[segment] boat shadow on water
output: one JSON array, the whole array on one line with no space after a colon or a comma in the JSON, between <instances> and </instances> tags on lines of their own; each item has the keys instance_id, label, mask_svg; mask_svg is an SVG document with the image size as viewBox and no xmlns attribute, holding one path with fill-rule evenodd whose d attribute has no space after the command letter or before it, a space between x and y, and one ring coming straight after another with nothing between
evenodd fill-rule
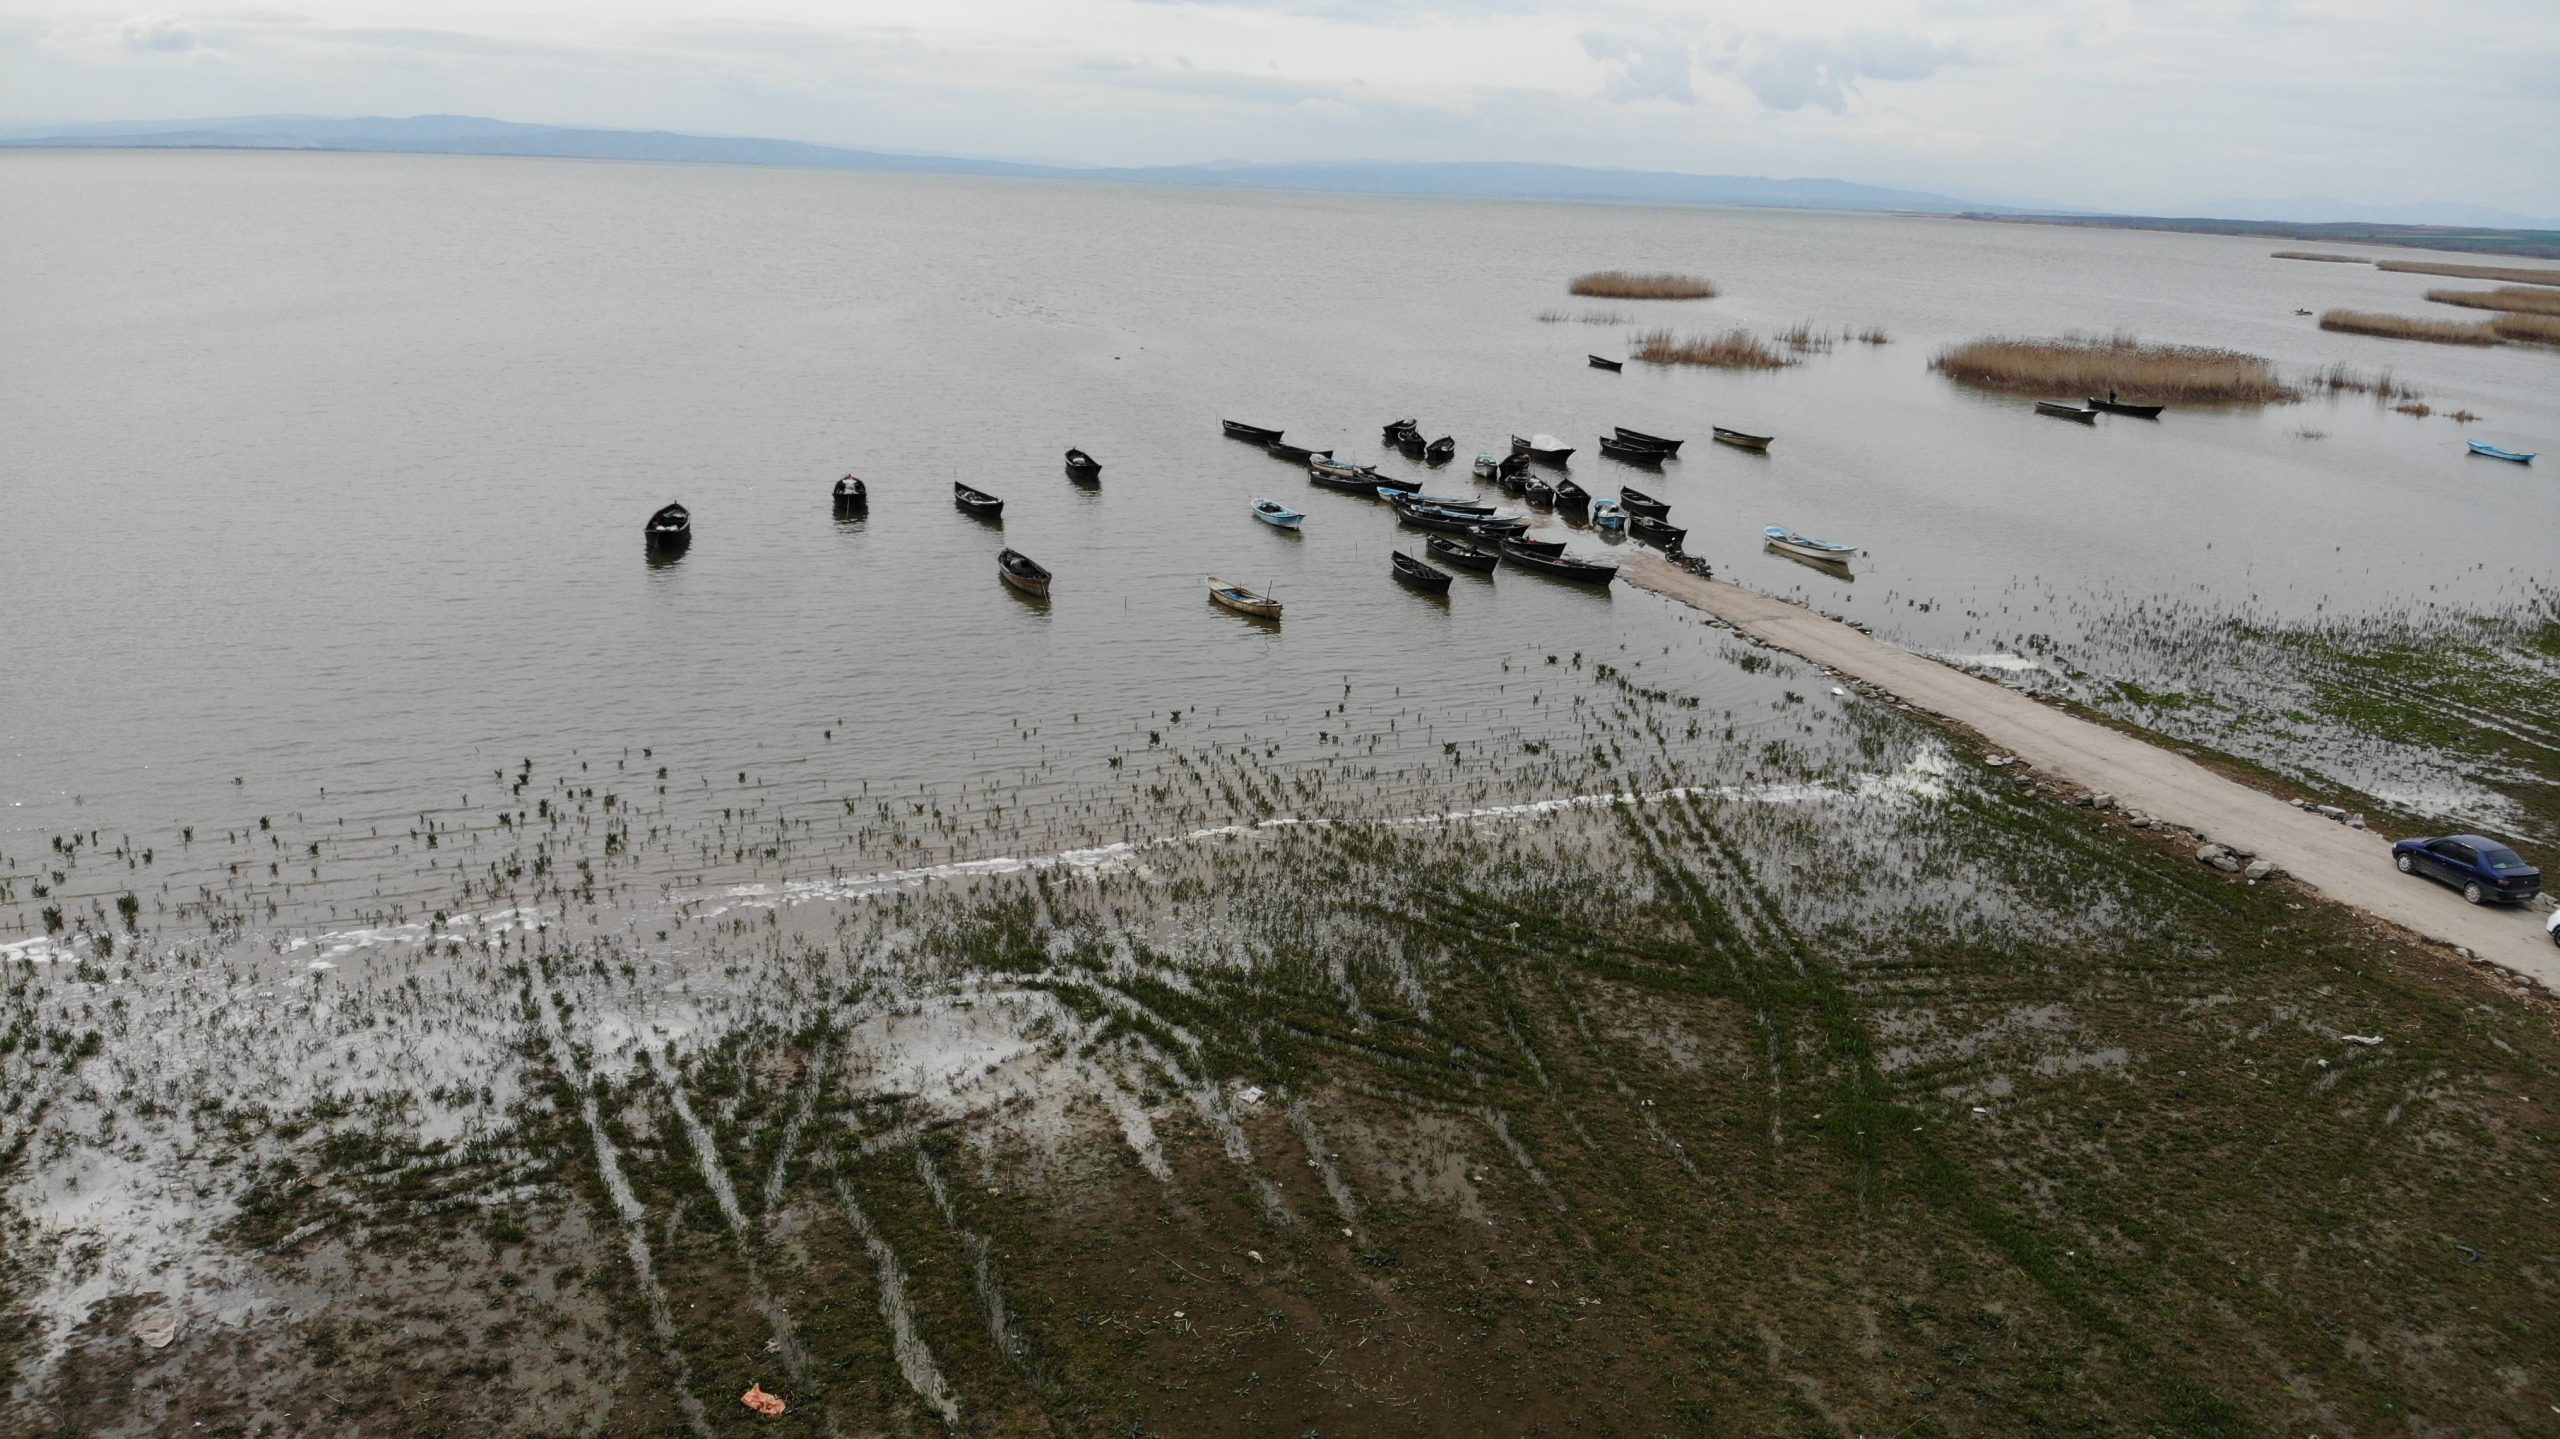
<instances>
[{"instance_id":1,"label":"boat shadow on water","mask_svg":"<svg viewBox=\"0 0 2560 1439\"><path fill-rule=\"evenodd\" d=\"M1844 582L1854 583L1856 577L1850 566L1843 561L1818 559L1788 551L1772 541L1764 546L1764 552Z\"/></svg>"}]
</instances>

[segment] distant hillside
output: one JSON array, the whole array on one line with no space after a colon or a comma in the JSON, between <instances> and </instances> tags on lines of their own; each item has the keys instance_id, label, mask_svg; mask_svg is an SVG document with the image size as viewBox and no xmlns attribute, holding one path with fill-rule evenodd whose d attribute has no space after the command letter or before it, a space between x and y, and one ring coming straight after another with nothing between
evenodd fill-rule
<instances>
[{"instance_id":1,"label":"distant hillside","mask_svg":"<svg viewBox=\"0 0 2560 1439\"><path fill-rule=\"evenodd\" d=\"M808 168L1014 176L1196 186L1386 194L1698 205L1762 206L1944 214L2008 209L1935 193L1894 189L1823 178L1781 179L1500 162L1231 164L1088 168L872 151L779 140L530 125L468 116L338 119L303 116L269 116L171 122L137 122L61 127L0 137L0 147L289 149L459 154L790 166Z\"/></svg>"},{"instance_id":2,"label":"distant hillside","mask_svg":"<svg viewBox=\"0 0 2560 1439\"><path fill-rule=\"evenodd\" d=\"M2307 223L2267 220L2099 215L2068 215L1971 211L1961 218L1996 221L2232 235L2378 245L2542 259L2560 259L2560 230L2393 224L2357 222Z\"/></svg>"}]
</instances>

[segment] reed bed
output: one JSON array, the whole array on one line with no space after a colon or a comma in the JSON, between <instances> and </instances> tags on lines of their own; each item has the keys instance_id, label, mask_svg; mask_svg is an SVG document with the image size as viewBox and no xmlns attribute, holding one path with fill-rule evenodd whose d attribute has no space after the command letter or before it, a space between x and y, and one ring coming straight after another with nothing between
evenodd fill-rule
<instances>
[{"instance_id":1,"label":"reed bed","mask_svg":"<svg viewBox=\"0 0 2560 1439\"><path fill-rule=\"evenodd\" d=\"M2426 274L2495 281L2512 284L2560 286L2560 270L2496 266L2467 265L2415 260L2385 260L2376 262L2376 269L2393 272Z\"/></svg>"},{"instance_id":2,"label":"reed bed","mask_svg":"<svg viewBox=\"0 0 2560 1439\"><path fill-rule=\"evenodd\" d=\"M1681 337L1668 329L1653 329L1636 336L1632 357L1651 364L1734 369L1779 369L1796 363L1750 332L1738 329L1715 335L1698 334Z\"/></svg>"},{"instance_id":3,"label":"reed bed","mask_svg":"<svg viewBox=\"0 0 2560 1439\"><path fill-rule=\"evenodd\" d=\"M1682 300L1715 298L1718 293L1716 287L1706 279L1665 273L1643 274L1611 270L1584 274L1572 280L1568 289L1575 295L1619 299L1652 300Z\"/></svg>"},{"instance_id":4,"label":"reed bed","mask_svg":"<svg viewBox=\"0 0 2560 1439\"><path fill-rule=\"evenodd\" d=\"M2376 371L2368 371L2340 362L2312 374L2308 388L2325 391L2333 396L2344 393L2371 394L2380 403L2395 399L2416 399L2419 391L2398 381L2393 371L2387 368Z\"/></svg>"},{"instance_id":5,"label":"reed bed","mask_svg":"<svg viewBox=\"0 0 2560 1439\"><path fill-rule=\"evenodd\" d=\"M1594 325L1615 325L1624 323L1630 318L1621 312L1607 311L1577 312L1553 308L1540 310L1535 317L1540 323L1556 323L1573 322Z\"/></svg>"},{"instance_id":6,"label":"reed bed","mask_svg":"<svg viewBox=\"0 0 2560 1439\"><path fill-rule=\"evenodd\" d=\"M2011 393L2084 395L2114 393L2131 403L2283 404L2300 398L2300 392L2283 382L2269 360L2240 352L2206 347L2144 344L2128 334L2103 337L2068 336L2058 339L1988 338L1951 346L1932 359L1932 367L1963 383Z\"/></svg>"},{"instance_id":7,"label":"reed bed","mask_svg":"<svg viewBox=\"0 0 2560 1439\"><path fill-rule=\"evenodd\" d=\"M2322 330L2442 344L2481 346L2496 345L2502 341L2489 322L2461 322L2410 317L2335 308L2322 314L2317 322Z\"/></svg>"},{"instance_id":8,"label":"reed bed","mask_svg":"<svg viewBox=\"0 0 2560 1439\"><path fill-rule=\"evenodd\" d=\"M2300 261L2343 263L2365 263L2365 258L2351 255L2321 252L2281 250L2271 252L2272 258Z\"/></svg>"},{"instance_id":9,"label":"reed bed","mask_svg":"<svg viewBox=\"0 0 2560 1439\"><path fill-rule=\"evenodd\" d=\"M1778 332L1776 341L1797 353L1828 353L1833 347L1836 339L1829 331L1818 329L1807 322L1800 322L1788 329Z\"/></svg>"},{"instance_id":10,"label":"reed bed","mask_svg":"<svg viewBox=\"0 0 2560 1439\"><path fill-rule=\"evenodd\" d=\"M2426 292L2425 297L2430 302L2486 310L2553 315L2560 315L2560 290L2515 286L2504 286L2491 290L2432 289Z\"/></svg>"},{"instance_id":11,"label":"reed bed","mask_svg":"<svg viewBox=\"0 0 2560 1439\"><path fill-rule=\"evenodd\" d=\"M2560 315L2510 313L2499 315L2487 322L2490 328L2501 339L2518 342L2560 346Z\"/></svg>"}]
</instances>

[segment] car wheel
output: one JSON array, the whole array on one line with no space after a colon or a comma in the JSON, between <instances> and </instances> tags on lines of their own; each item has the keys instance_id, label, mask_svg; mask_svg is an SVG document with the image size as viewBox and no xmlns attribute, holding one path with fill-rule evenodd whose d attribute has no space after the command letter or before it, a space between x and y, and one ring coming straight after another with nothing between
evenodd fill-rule
<instances>
[{"instance_id":1,"label":"car wheel","mask_svg":"<svg viewBox=\"0 0 2560 1439\"><path fill-rule=\"evenodd\" d=\"M2465 884L2462 892L2466 902L2475 905L2485 904L2486 896L2481 886L2476 882L2470 882Z\"/></svg>"},{"instance_id":2,"label":"car wheel","mask_svg":"<svg viewBox=\"0 0 2560 1439\"><path fill-rule=\"evenodd\" d=\"M2412 856L2405 852L2399 854L2395 857L2396 865L2399 871L2405 874L2414 873L2416 866Z\"/></svg>"}]
</instances>

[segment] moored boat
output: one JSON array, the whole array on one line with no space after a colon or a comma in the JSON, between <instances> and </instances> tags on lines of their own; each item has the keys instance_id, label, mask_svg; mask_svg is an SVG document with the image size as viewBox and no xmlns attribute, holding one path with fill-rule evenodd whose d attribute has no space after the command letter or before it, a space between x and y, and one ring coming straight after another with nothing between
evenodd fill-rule
<instances>
[{"instance_id":1,"label":"moored boat","mask_svg":"<svg viewBox=\"0 0 2560 1439\"><path fill-rule=\"evenodd\" d=\"M1000 518L1004 502L999 498L960 482L955 482L953 487L956 507L978 518L993 519Z\"/></svg>"},{"instance_id":2,"label":"moored boat","mask_svg":"<svg viewBox=\"0 0 2560 1439\"><path fill-rule=\"evenodd\" d=\"M1265 446L1278 442L1282 437L1284 431L1221 419L1222 430L1226 437Z\"/></svg>"},{"instance_id":3,"label":"moored boat","mask_svg":"<svg viewBox=\"0 0 2560 1439\"><path fill-rule=\"evenodd\" d=\"M1572 559L1561 554L1550 555L1527 550L1516 544L1506 543L1502 549L1503 557L1515 565L1560 578L1586 583L1608 584L1617 573L1617 566Z\"/></svg>"},{"instance_id":4,"label":"moored boat","mask_svg":"<svg viewBox=\"0 0 2560 1439\"><path fill-rule=\"evenodd\" d=\"M1399 551L1391 551L1393 572L1400 581L1431 593L1445 593L1452 583L1453 575Z\"/></svg>"},{"instance_id":5,"label":"moored boat","mask_svg":"<svg viewBox=\"0 0 2560 1439\"><path fill-rule=\"evenodd\" d=\"M1773 440L1773 436L1752 434L1723 427L1711 427L1712 436L1715 441L1746 450L1765 451Z\"/></svg>"},{"instance_id":6,"label":"moored boat","mask_svg":"<svg viewBox=\"0 0 2560 1439\"><path fill-rule=\"evenodd\" d=\"M998 558L999 575L1004 582L1023 593L1041 598L1048 598L1052 579L1050 571L1020 552L1008 547L1000 551Z\"/></svg>"},{"instance_id":7,"label":"moored boat","mask_svg":"<svg viewBox=\"0 0 2560 1439\"><path fill-rule=\"evenodd\" d=\"M1492 516L1454 513L1427 506L1415 505L1399 501L1394 507L1401 522L1418 528L1449 533L1472 534L1479 527L1505 523Z\"/></svg>"},{"instance_id":8,"label":"moored boat","mask_svg":"<svg viewBox=\"0 0 2560 1439\"><path fill-rule=\"evenodd\" d=\"M1462 513L1491 514L1495 506L1482 504L1469 496L1428 495L1415 491L1408 492L1382 493L1381 498L1396 499L1399 493L1407 501Z\"/></svg>"},{"instance_id":9,"label":"moored boat","mask_svg":"<svg viewBox=\"0 0 2560 1439\"><path fill-rule=\"evenodd\" d=\"M2471 453L2491 458L2522 464L2529 464L2536 458L2535 453L2512 451L2477 440L2467 440L2467 446Z\"/></svg>"},{"instance_id":10,"label":"moored boat","mask_svg":"<svg viewBox=\"0 0 2560 1439\"><path fill-rule=\"evenodd\" d=\"M1622 487L1619 492L1619 500L1623 509L1631 516L1648 517L1659 520L1667 516L1669 504L1631 487Z\"/></svg>"},{"instance_id":11,"label":"moored boat","mask_svg":"<svg viewBox=\"0 0 2560 1439\"><path fill-rule=\"evenodd\" d=\"M1502 475L1500 457L1480 454L1473 459L1471 466L1472 473L1480 479L1491 480L1497 479Z\"/></svg>"},{"instance_id":12,"label":"moored boat","mask_svg":"<svg viewBox=\"0 0 2560 1439\"><path fill-rule=\"evenodd\" d=\"M1590 367L1612 372L1622 371L1623 362L1609 359L1594 354L1586 356Z\"/></svg>"},{"instance_id":13,"label":"moored boat","mask_svg":"<svg viewBox=\"0 0 2560 1439\"><path fill-rule=\"evenodd\" d=\"M1591 500L1590 494L1570 479L1560 479L1554 484L1554 503L1560 508L1580 508L1588 506Z\"/></svg>"},{"instance_id":14,"label":"moored boat","mask_svg":"<svg viewBox=\"0 0 2560 1439\"><path fill-rule=\"evenodd\" d=\"M2085 424L2093 424L2098 411L2055 402L2037 401L2034 406L2035 412L2041 415L2072 420Z\"/></svg>"},{"instance_id":15,"label":"moored boat","mask_svg":"<svg viewBox=\"0 0 2560 1439\"><path fill-rule=\"evenodd\" d=\"M1649 446L1624 442L1611 437L1600 437L1599 446L1603 456L1622 462L1658 468L1669 455L1668 451Z\"/></svg>"},{"instance_id":16,"label":"moored boat","mask_svg":"<svg viewBox=\"0 0 2560 1439\"><path fill-rule=\"evenodd\" d=\"M1256 497L1251 501L1251 509L1255 517L1273 526L1288 529L1297 529L1304 519L1303 513L1295 511L1268 498Z\"/></svg>"},{"instance_id":17,"label":"moored boat","mask_svg":"<svg viewBox=\"0 0 2560 1439\"><path fill-rule=\"evenodd\" d=\"M1425 449L1425 458L1427 462L1435 464L1445 463L1453 459L1456 451L1456 443L1453 436L1444 436L1430 442Z\"/></svg>"},{"instance_id":18,"label":"moored boat","mask_svg":"<svg viewBox=\"0 0 2560 1439\"><path fill-rule=\"evenodd\" d=\"M1514 454L1524 454L1538 463L1553 465L1565 465L1573 451L1572 447L1564 446L1558 437L1541 433L1525 439L1515 434L1509 438Z\"/></svg>"},{"instance_id":19,"label":"moored boat","mask_svg":"<svg viewBox=\"0 0 2560 1439\"><path fill-rule=\"evenodd\" d=\"M2138 418L2158 418L2166 406L2158 404L2144 405L2128 403L2091 396L2085 400L2089 409Z\"/></svg>"},{"instance_id":20,"label":"moored boat","mask_svg":"<svg viewBox=\"0 0 2560 1439\"><path fill-rule=\"evenodd\" d=\"M1322 487L1373 497L1382 479L1371 467L1320 458L1309 463L1309 482Z\"/></svg>"},{"instance_id":21,"label":"moored boat","mask_svg":"<svg viewBox=\"0 0 2560 1439\"><path fill-rule=\"evenodd\" d=\"M1638 515L1629 520L1628 529L1632 538L1670 548L1678 548L1688 532L1685 528L1672 526L1658 517Z\"/></svg>"},{"instance_id":22,"label":"moored boat","mask_svg":"<svg viewBox=\"0 0 2560 1439\"><path fill-rule=\"evenodd\" d=\"M1484 549L1468 542L1446 538L1438 533L1425 537L1426 552L1434 559L1446 564L1481 573L1494 571L1499 562L1499 551Z\"/></svg>"},{"instance_id":23,"label":"moored boat","mask_svg":"<svg viewBox=\"0 0 2560 1439\"><path fill-rule=\"evenodd\" d=\"M1816 539L1773 524L1765 528L1764 533L1770 546L1785 553L1822 562L1843 565L1859 552L1855 546Z\"/></svg>"},{"instance_id":24,"label":"moored boat","mask_svg":"<svg viewBox=\"0 0 2560 1439\"><path fill-rule=\"evenodd\" d=\"M1562 556L1567 548L1564 541L1542 541L1529 539L1524 536L1516 536L1503 543L1505 548L1516 548L1537 555L1550 558Z\"/></svg>"},{"instance_id":25,"label":"moored boat","mask_svg":"<svg viewBox=\"0 0 2560 1439\"><path fill-rule=\"evenodd\" d=\"M863 481L848 473L835 482L832 493L833 507L840 516L861 513L867 510L867 489Z\"/></svg>"},{"instance_id":26,"label":"moored boat","mask_svg":"<svg viewBox=\"0 0 2560 1439\"><path fill-rule=\"evenodd\" d=\"M1253 617L1277 620L1282 616L1283 606L1276 599L1224 581L1214 576L1207 576L1205 582L1210 598L1225 607Z\"/></svg>"},{"instance_id":27,"label":"moored boat","mask_svg":"<svg viewBox=\"0 0 2560 1439\"><path fill-rule=\"evenodd\" d=\"M1523 487L1523 495L1527 503L1536 508L1552 508L1556 502L1556 494L1553 486L1542 480L1531 480Z\"/></svg>"},{"instance_id":28,"label":"moored boat","mask_svg":"<svg viewBox=\"0 0 2560 1439\"><path fill-rule=\"evenodd\" d=\"M689 546L691 535L689 510L679 503L669 503L654 513L643 528L646 548L653 553L668 554L679 552Z\"/></svg>"},{"instance_id":29,"label":"moored boat","mask_svg":"<svg viewBox=\"0 0 2560 1439\"><path fill-rule=\"evenodd\" d=\"M1620 441L1657 447L1669 454L1676 454L1686 441L1658 436L1621 426L1614 429L1615 435Z\"/></svg>"},{"instance_id":30,"label":"moored boat","mask_svg":"<svg viewBox=\"0 0 2560 1439\"><path fill-rule=\"evenodd\" d=\"M1265 447L1268 453L1285 460L1301 464L1305 464L1319 457L1329 458L1334 452L1330 449L1311 449L1274 441Z\"/></svg>"},{"instance_id":31,"label":"moored boat","mask_svg":"<svg viewBox=\"0 0 2560 1439\"><path fill-rule=\"evenodd\" d=\"M1089 482L1098 480L1103 466L1081 449L1071 448L1065 452L1065 470L1071 479Z\"/></svg>"},{"instance_id":32,"label":"moored boat","mask_svg":"<svg viewBox=\"0 0 2560 1439\"><path fill-rule=\"evenodd\" d=\"M1626 526L1628 517L1617 500L1610 498L1599 498L1592 503L1590 515L1591 521L1595 527L1605 530L1620 530Z\"/></svg>"}]
</instances>

